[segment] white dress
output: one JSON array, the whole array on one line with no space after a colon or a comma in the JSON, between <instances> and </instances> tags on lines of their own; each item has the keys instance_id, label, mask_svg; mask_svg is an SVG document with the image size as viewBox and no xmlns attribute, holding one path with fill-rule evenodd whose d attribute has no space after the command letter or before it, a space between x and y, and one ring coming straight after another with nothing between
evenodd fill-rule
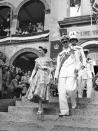
<instances>
[{"instance_id":1,"label":"white dress","mask_svg":"<svg viewBox=\"0 0 98 131\"><path fill-rule=\"evenodd\" d=\"M37 100L42 99L43 101L48 100L49 100L49 95L50 97L49 92L50 94L49 88L49 84L52 78L51 71L52 67L51 69L51 64L52 60L49 58L45 57L42 57L38 58L35 60L36 64L35 62L35 67L32 73L30 80L30 86L28 90L26 95L28 99L33 99L35 101L39 101Z\"/></svg>"}]
</instances>

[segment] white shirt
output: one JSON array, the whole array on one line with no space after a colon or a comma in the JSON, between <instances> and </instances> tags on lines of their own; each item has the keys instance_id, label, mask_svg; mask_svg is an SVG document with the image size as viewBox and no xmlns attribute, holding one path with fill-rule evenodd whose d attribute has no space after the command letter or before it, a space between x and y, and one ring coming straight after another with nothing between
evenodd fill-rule
<instances>
[{"instance_id":1,"label":"white shirt","mask_svg":"<svg viewBox=\"0 0 98 131\"><path fill-rule=\"evenodd\" d=\"M75 77L75 72L73 72L77 69L79 69L79 58L78 51L77 50L73 50L74 51L72 54L72 50L70 48L63 50L62 52L58 54L57 60L57 64L55 73L54 77L56 78L61 77ZM71 53L68 57L64 62L61 67L61 60L63 56L64 53Z\"/></svg>"},{"instance_id":2,"label":"white shirt","mask_svg":"<svg viewBox=\"0 0 98 131\"><path fill-rule=\"evenodd\" d=\"M94 71L93 62L94 61L90 60L86 62L86 65L82 72L82 79L85 79L92 78L92 72L94 75Z\"/></svg>"}]
</instances>

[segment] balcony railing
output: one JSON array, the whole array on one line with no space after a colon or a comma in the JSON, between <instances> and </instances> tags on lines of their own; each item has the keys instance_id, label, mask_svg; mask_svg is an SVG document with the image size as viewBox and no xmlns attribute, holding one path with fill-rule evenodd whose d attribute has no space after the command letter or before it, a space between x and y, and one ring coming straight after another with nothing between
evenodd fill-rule
<instances>
[{"instance_id":1,"label":"balcony railing","mask_svg":"<svg viewBox=\"0 0 98 131\"><path fill-rule=\"evenodd\" d=\"M49 39L49 30L45 30L47 31L39 32L35 32L31 34L17 34L9 36L1 36L0 39L0 44L13 43L17 43L22 42L20 43L24 42L23 43L27 42L36 41L48 41Z\"/></svg>"}]
</instances>

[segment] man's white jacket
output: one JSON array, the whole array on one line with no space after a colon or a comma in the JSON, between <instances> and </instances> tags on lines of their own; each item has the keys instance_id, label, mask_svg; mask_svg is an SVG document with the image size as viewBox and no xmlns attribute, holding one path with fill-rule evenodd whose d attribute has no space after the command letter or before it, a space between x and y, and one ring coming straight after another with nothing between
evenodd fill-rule
<instances>
[{"instance_id":1,"label":"man's white jacket","mask_svg":"<svg viewBox=\"0 0 98 131\"><path fill-rule=\"evenodd\" d=\"M81 67L81 63L80 59L79 52L77 49L73 49L69 48L68 49L64 49L63 51L58 54L57 60L57 64L55 72L54 78L56 78L60 77L58 78L63 77L75 77L76 76L75 71L78 70L79 71ZM61 64L63 62L61 62L64 56L64 54L69 54L69 55L63 63L61 67Z\"/></svg>"}]
</instances>

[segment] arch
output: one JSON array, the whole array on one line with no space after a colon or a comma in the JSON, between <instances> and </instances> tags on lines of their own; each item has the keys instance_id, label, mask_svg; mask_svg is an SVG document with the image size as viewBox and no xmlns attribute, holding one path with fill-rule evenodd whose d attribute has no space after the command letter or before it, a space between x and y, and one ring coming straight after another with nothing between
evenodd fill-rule
<instances>
[{"instance_id":1,"label":"arch","mask_svg":"<svg viewBox=\"0 0 98 131\"><path fill-rule=\"evenodd\" d=\"M0 50L0 53L2 53L2 57L6 57L6 64L10 65L9 64L9 58L8 58L6 53Z\"/></svg>"},{"instance_id":2,"label":"arch","mask_svg":"<svg viewBox=\"0 0 98 131\"><path fill-rule=\"evenodd\" d=\"M15 9L15 6L8 2L2 2L4 3L0 3L0 6L6 6L10 7L13 11L14 13Z\"/></svg>"},{"instance_id":3,"label":"arch","mask_svg":"<svg viewBox=\"0 0 98 131\"><path fill-rule=\"evenodd\" d=\"M27 52L31 52L37 55L38 57L39 55L39 53L37 49L31 48L24 48L20 50L15 53L12 57L9 62L9 65L12 65L15 59L21 54Z\"/></svg>"},{"instance_id":4,"label":"arch","mask_svg":"<svg viewBox=\"0 0 98 131\"><path fill-rule=\"evenodd\" d=\"M17 16L20 9L23 5L29 1L31 0L23 0L16 9L16 12ZM49 10L50 9L48 4L46 0L38 0L43 3L45 7L45 10Z\"/></svg>"},{"instance_id":5,"label":"arch","mask_svg":"<svg viewBox=\"0 0 98 131\"><path fill-rule=\"evenodd\" d=\"M89 41L81 43L81 45L84 49L85 46L91 45L95 44L93 45L98 45L98 41L94 40L90 41Z\"/></svg>"},{"instance_id":6,"label":"arch","mask_svg":"<svg viewBox=\"0 0 98 131\"><path fill-rule=\"evenodd\" d=\"M98 41L96 40L88 40L90 41L86 41L82 43L81 42L81 46L84 48L88 48L90 51L88 55L88 57L89 57L93 60L95 61L96 65L98 65L98 58L97 60L98 56ZM95 69L98 70L98 68Z\"/></svg>"}]
</instances>

